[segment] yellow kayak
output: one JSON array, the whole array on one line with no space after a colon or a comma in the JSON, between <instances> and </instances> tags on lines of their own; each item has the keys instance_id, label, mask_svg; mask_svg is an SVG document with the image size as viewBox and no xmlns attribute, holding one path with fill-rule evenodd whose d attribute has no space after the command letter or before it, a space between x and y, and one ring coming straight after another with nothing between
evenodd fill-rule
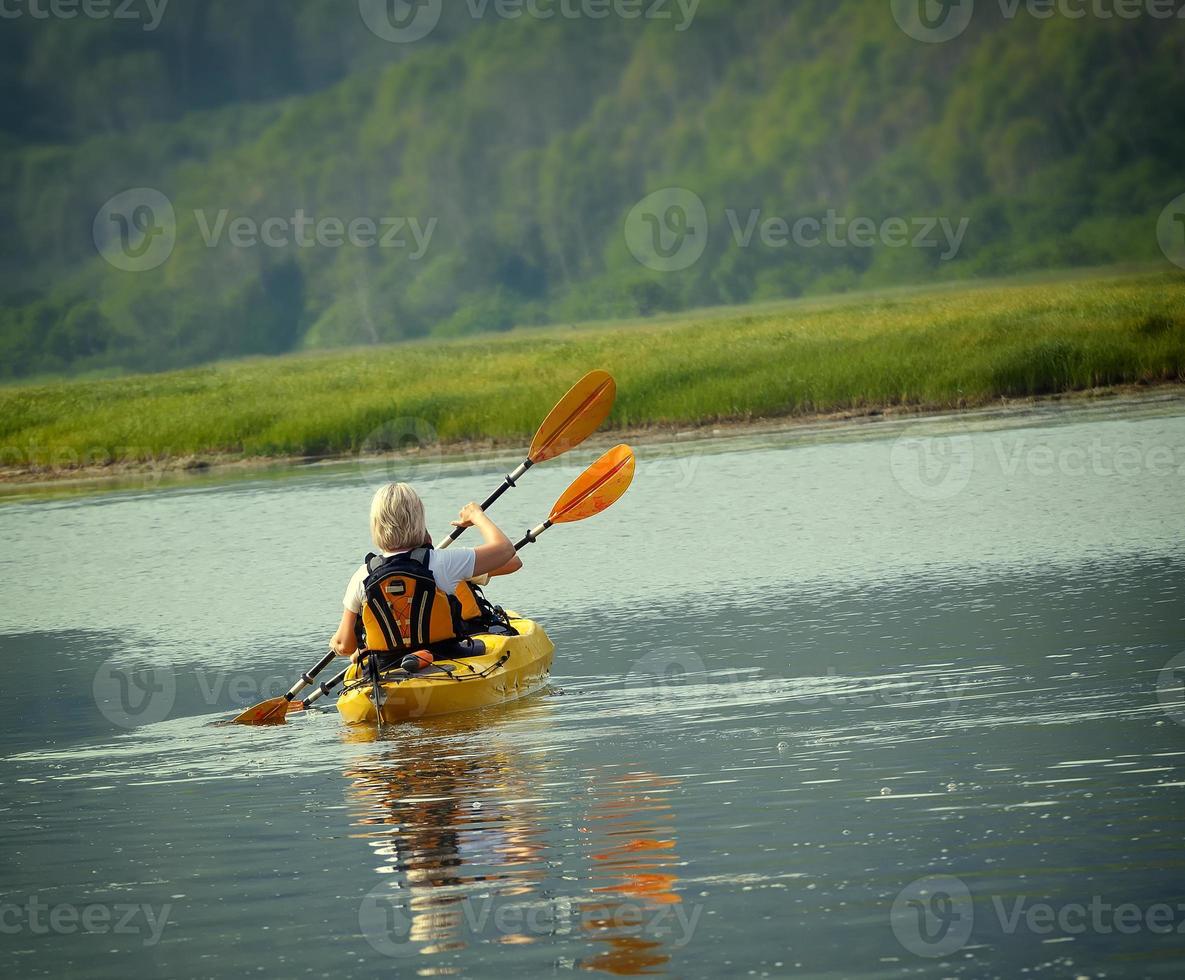
<instances>
[{"instance_id":1,"label":"yellow kayak","mask_svg":"<svg viewBox=\"0 0 1185 980\"><path fill-rule=\"evenodd\" d=\"M398 669L386 670L381 678L382 719L386 724L470 710L506 702L538 692L547 684L554 655L554 646L541 625L511 613L511 625L519 632L517 636L476 634L486 647L480 656L437 661L434 667L410 675ZM344 690L337 700L338 709L347 724L376 724L372 680L355 665L346 674Z\"/></svg>"}]
</instances>

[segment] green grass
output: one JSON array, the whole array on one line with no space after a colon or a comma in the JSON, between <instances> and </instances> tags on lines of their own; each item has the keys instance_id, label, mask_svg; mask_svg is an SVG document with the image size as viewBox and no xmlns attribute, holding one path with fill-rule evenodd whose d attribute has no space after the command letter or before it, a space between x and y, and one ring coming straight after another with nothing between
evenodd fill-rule
<instances>
[{"instance_id":1,"label":"green grass","mask_svg":"<svg viewBox=\"0 0 1185 980\"><path fill-rule=\"evenodd\" d=\"M1144 271L867 294L760 307L708 311L656 321L517 331L501 335L222 363L173 373L0 387L0 464L67 468L81 464L170 458L344 454L384 448L383 431L451 441L484 440L525 442L558 396L586 370L602 366L618 378L619 396L610 424L622 428L897 407L967 408L997 400L1140 382L1155 383L1185 380L1185 276Z\"/></svg>"}]
</instances>

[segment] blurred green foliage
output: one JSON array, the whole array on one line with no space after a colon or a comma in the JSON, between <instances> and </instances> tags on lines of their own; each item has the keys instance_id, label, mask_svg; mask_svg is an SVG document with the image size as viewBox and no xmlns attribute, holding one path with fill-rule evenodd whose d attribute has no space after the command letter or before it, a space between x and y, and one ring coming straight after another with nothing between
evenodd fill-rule
<instances>
[{"instance_id":1,"label":"blurred green foliage","mask_svg":"<svg viewBox=\"0 0 1185 980\"><path fill-rule=\"evenodd\" d=\"M860 0L703 0L691 28L677 32L672 21L472 18L466 4L448 2L438 30L415 44L391 44L368 32L353 2L302 0L172 0L155 32L116 20L8 20L0 37L0 75L10 96L0 110L0 209L6 232L0 252L0 377L163 369L233 356L504 330L513 325L620 317L888 285L1157 258L1156 217L1185 187L1185 37L1175 21L1001 18L986 4L965 34L943 45L920 44L899 31L885 2ZM957 258L942 263L937 249L736 247L724 212L757 209L767 216L940 216L971 221ZM424 256L411 248L207 246L193 213L255 219L412 217L438 221ZM123 272L104 263L91 240L91 221L106 199L137 185L167 193L178 213L177 245L167 262L150 272ZM665 274L641 267L627 249L622 223L638 199L673 184L702 196L711 222L708 250L691 269Z\"/></svg>"}]
</instances>

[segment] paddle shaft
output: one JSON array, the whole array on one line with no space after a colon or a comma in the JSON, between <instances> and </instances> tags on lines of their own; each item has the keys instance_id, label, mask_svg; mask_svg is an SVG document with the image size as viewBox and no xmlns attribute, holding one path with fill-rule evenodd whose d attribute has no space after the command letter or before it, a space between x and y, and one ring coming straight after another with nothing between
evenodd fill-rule
<instances>
[{"instance_id":1,"label":"paddle shaft","mask_svg":"<svg viewBox=\"0 0 1185 980\"><path fill-rule=\"evenodd\" d=\"M507 475L500 486L482 503L481 508L484 512L504 494L507 490L516 486L517 481L535 464L529 457L515 469L512 473ZM467 529L463 527L454 529L444 541L439 545L440 550L448 547Z\"/></svg>"},{"instance_id":2,"label":"paddle shaft","mask_svg":"<svg viewBox=\"0 0 1185 980\"><path fill-rule=\"evenodd\" d=\"M295 699L296 695L314 682L314 678L324 670L335 657L335 653L331 650L308 672L301 675L300 679L284 696L285 701L290 702Z\"/></svg>"},{"instance_id":3,"label":"paddle shaft","mask_svg":"<svg viewBox=\"0 0 1185 980\"><path fill-rule=\"evenodd\" d=\"M315 692L301 702L302 706L306 709L326 695L336 687L343 682L350 668L348 666L329 680L320 684Z\"/></svg>"},{"instance_id":4,"label":"paddle shaft","mask_svg":"<svg viewBox=\"0 0 1185 980\"><path fill-rule=\"evenodd\" d=\"M528 531L515 545L516 552L530 544L535 542L542 533L554 525L550 519Z\"/></svg>"}]
</instances>

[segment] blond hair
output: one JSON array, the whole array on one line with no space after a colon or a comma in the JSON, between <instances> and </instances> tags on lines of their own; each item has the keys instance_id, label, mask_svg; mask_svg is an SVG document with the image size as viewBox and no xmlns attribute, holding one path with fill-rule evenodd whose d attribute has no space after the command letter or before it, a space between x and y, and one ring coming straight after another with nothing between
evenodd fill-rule
<instances>
[{"instance_id":1,"label":"blond hair","mask_svg":"<svg viewBox=\"0 0 1185 980\"><path fill-rule=\"evenodd\" d=\"M372 539L377 547L386 552L391 552L423 546L429 542L424 506L421 499L412 487L405 483L390 483L378 490L373 498L370 518Z\"/></svg>"}]
</instances>

